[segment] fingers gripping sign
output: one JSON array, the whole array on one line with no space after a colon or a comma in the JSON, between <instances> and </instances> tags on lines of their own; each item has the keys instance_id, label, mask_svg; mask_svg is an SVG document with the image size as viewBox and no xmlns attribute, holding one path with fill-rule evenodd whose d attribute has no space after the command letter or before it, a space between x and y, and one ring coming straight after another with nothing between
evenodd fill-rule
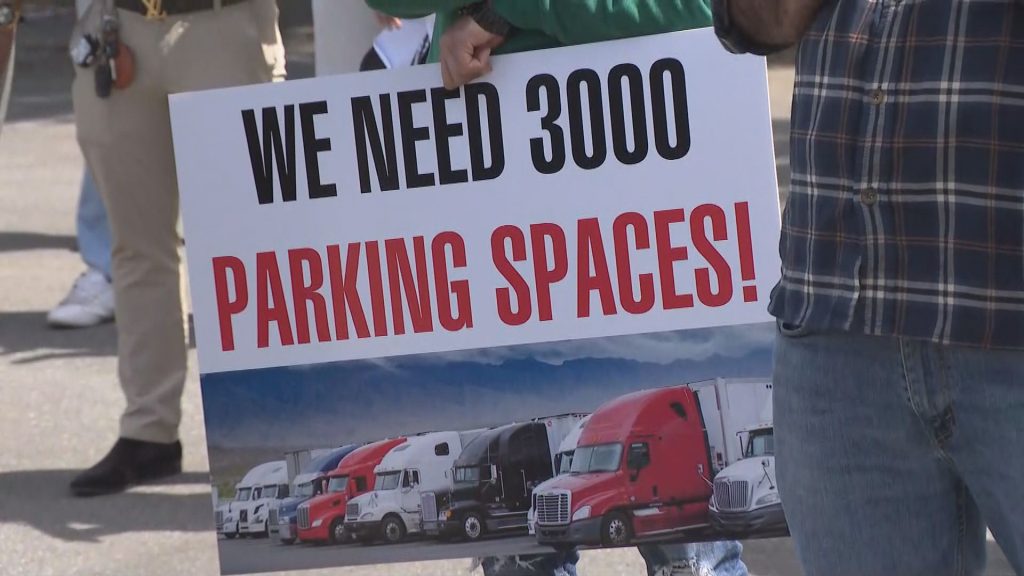
<instances>
[{"instance_id":1,"label":"fingers gripping sign","mask_svg":"<svg viewBox=\"0 0 1024 576\"><path fill-rule=\"evenodd\" d=\"M440 40L440 61L444 86L449 89L455 89L484 75L491 71L490 53L505 40L504 36L486 30L472 17L467 15L462 17L448 28Z\"/></svg>"}]
</instances>

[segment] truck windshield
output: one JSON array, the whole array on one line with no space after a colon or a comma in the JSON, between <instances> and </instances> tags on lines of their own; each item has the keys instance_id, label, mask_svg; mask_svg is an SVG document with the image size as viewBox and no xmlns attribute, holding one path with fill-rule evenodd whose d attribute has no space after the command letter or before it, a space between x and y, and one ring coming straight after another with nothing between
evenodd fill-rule
<instances>
[{"instance_id":1,"label":"truck windshield","mask_svg":"<svg viewBox=\"0 0 1024 576\"><path fill-rule=\"evenodd\" d=\"M746 451L745 457L756 457L770 455L774 455L774 439L772 429L765 431L761 431L751 432Z\"/></svg>"},{"instance_id":2,"label":"truck windshield","mask_svg":"<svg viewBox=\"0 0 1024 576\"><path fill-rule=\"evenodd\" d=\"M308 498L314 496L314 482L306 482L295 487L294 495L299 497Z\"/></svg>"},{"instance_id":3,"label":"truck windshield","mask_svg":"<svg viewBox=\"0 0 1024 576\"><path fill-rule=\"evenodd\" d=\"M330 478L328 486L328 492L333 493L345 492L349 478L346 474L345 476L339 476Z\"/></svg>"},{"instance_id":4,"label":"truck windshield","mask_svg":"<svg viewBox=\"0 0 1024 576\"><path fill-rule=\"evenodd\" d=\"M485 481L490 479L490 467L469 466L464 467L455 467L454 477L456 482L478 482L482 480Z\"/></svg>"},{"instance_id":5,"label":"truck windshield","mask_svg":"<svg viewBox=\"0 0 1024 576\"><path fill-rule=\"evenodd\" d=\"M250 496L251 496L252 488L242 488L237 491L235 499L237 501L245 501L249 500Z\"/></svg>"},{"instance_id":6,"label":"truck windshield","mask_svg":"<svg viewBox=\"0 0 1024 576\"><path fill-rule=\"evenodd\" d=\"M266 499L272 499L276 498L278 487L276 486L265 486L262 491L261 498Z\"/></svg>"},{"instance_id":7,"label":"truck windshield","mask_svg":"<svg viewBox=\"0 0 1024 576\"><path fill-rule=\"evenodd\" d=\"M380 474L376 476L374 488L375 491L384 491L397 489L400 483L402 473L400 470L395 472L389 472Z\"/></svg>"},{"instance_id":8,"label":"truck windshield","mask_svg":"<svg viewBox=\"0 0 1024 576\"><path fill-rule=\"evenodd\" d=\"M567 474L571 471L571 467L573 459L574 451L565 451L556 455L557 471L557 475Z\"/></svg>"},{"instance_id":9,"label":"truck windshield","mask_svg":"<svg viewBox=\"0 0 1024 576\"><path fill-rule=\"evenodd\" d=\"M622 445L618 443L581 447L576 450L571 462L570 473L577 474L616 471L619 467L622 454Z\"/></svg>"}]
</instances>

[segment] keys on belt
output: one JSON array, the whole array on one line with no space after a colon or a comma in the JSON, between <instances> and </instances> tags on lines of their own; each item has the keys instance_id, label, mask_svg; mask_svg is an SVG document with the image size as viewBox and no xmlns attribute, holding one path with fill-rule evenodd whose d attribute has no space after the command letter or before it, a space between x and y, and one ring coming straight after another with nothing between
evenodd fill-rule
<instances>
[{"instance_id":1,"label":"keys on belt","mask_svg":"<svg viewBox=\"0 0 1024 576\"><path fill-rule=\"evenodd\" d=\"M215 0L162 0L161 5L162 11L165 16L171 16L185 14L213 9L217 7ZM115 7L140 14L145 15L149 12L146 2L142 0L114 0ZM220 7L225 7L249 1L247 0L219 0Z\"/></svg>"}]
</instances>

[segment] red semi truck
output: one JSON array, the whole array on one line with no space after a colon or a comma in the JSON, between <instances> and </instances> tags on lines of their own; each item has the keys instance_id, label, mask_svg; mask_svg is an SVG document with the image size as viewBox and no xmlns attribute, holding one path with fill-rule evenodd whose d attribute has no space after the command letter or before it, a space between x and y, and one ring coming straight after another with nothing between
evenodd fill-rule
<instances>
[{"instance_id":1,"label":"red semi truck","mask_svg":"<svg viewBox=\"0 0 1024 576\"><path fill-rule=\"evenodd\" d=\"M709 500L713 491L708 478L712 473L710 451L698 397L689 385L635 392L609 401L596 410L583 430L568 474L553 479L535 494L536 532L539 543L555 546L582 545L622 546L636 538L659 536L690 529L707 527L709 523Z\"/></svg>"},{"instance_id":2,"label":"red semi truck","mask_svg":"<svg viewBox=\"0 0 1024 576\"><path fill-rule=\"evenodd\" d=\"M406 438L400 437L367 444L357 449L341 460L337 468L328 475L325 493L300 505L297 512L298 538L303 542L321 543L325 542L338 543L344 540L344 524L347 501L372 490L375 482L374 470L385 456L395 447L406 442Z\"/></svg>"}]
</instances>

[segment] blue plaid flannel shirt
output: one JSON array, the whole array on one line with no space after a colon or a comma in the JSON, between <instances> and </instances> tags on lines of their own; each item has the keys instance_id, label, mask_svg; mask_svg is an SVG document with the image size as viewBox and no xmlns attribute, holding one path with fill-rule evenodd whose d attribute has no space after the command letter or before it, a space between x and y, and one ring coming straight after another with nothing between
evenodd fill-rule
<instances>
[{"instance_id":1,"label":"blue plaid flannel shirt","mask_svg":"<svg viewBox=\"0 0 1024 576\"><path fill-rule=\"evenodd\" d=\"M924 339L940 343L1024 350L1024 0L827 0L798 49L791 149L792 185L784 214L781 246L783 278L774 291L770 311L784 322L809 328Z\"/></svg>"}]
</instances>

